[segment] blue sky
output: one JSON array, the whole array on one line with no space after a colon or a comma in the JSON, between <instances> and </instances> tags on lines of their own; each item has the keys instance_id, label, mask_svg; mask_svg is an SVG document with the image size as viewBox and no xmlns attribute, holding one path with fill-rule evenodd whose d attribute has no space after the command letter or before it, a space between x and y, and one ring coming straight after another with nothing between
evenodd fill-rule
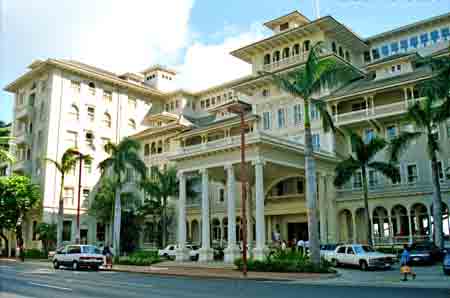
<instances>
[{"instance_id":1,"label":"blue sky","mask_svg":"<svg viewBox=\"0 0 450 298\"><path fill-rule=\"evenodd\" d=\"M35 59L58 58L68 58L99 66L118 73L129 71L139 71L154 63L171 66L179 71L179 85L186 88L196 90L247 74L250 70L249 66L228 55L230 51L267 36L269 32L261 24L296 9L314 20L312 0L303 1L283 0L145 0L74 0L70 1L48 0L33 1L25 0L0 0L0 88L4 86L26 71L26 67ZM331 15L348 26L355 32L365 37L406 24L450 11L450 0L320 0L320 15ZM0 120L10 121L12 117L12 95L0 90Z\"/></svg>"}]
</instances>

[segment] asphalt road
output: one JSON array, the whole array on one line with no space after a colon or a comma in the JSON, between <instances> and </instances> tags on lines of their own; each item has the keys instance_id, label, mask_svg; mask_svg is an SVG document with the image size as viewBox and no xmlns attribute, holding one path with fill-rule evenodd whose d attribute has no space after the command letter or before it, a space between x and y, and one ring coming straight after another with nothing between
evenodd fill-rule
<instances>
[{"instance_id":1,"label":"asphalt road","mask_svg":"<svg viewBox=\"0 0 450 298\"><path fill-rule=\"evenodd\" d=\"M112 272L75 271L67 270L53 270L44 265L28 264L20 264L9 262L0 262L0 298L42 298L97 297L119 298L149 297L155 298L164 297L193 297L197 298L246 297L256 297L260 298L271 297L287 298L291 297L336 298L395 298L424 298L450 298L450 289L427 289L372 287L300 284L293 282L280 282L239 280L198 279Z\"/></svg>"}]
</instances>

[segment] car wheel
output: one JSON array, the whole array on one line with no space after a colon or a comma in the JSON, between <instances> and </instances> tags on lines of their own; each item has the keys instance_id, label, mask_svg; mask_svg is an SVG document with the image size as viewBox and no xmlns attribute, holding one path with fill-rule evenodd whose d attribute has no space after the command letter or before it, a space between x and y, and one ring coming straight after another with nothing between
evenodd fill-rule
<instances>
[{"instance_id":1,"label":"car wheel","mask_svg":"<svg viewBox=\"0 0 450 298\"><path fill-rule=\"evenodd\" d=\"M79 269L79 265L77 261L74 261L72 264L72 269L74 270L78 270Z\"/></svg>"},{"instance_id":2,"label":"car wheel","mask_svg":"<svg viewBox=\"0 0 450 298\"><path fill-rule=\"evenodd\" d=\"M58 261L56 260L54 261L53 262L53 268L55 269L59 269L60 266Z\"/></svg>"},{"instance_id":3,"label":"car wheel","mask_svg":"<svg viewBox=\"0 0 450 298\"><path fill-rule=\"evenodd\" d=\"M367 271L368 269L368 265L366 261L362 260L361 262L360 260L360 269L363 271Z\"/></svg>"},{"instance_id":4,"label":"car wheel","mask_svg":"<svg viewBox=\"0 0 450 298\"><path fill-rule=\"evenodd\" d=\"M168 259L169 257L167 253L164 253L163 256L164 258Z\"/></svg>"},{"instance_id":5,"label":"car wheel","mask_svg":"<svg viewBox=\"0 0 450 298\"><path fill-rule=\"evenodd\" d=\"M331 263L333 267L339 267L340 264L339 263L337 260L338 259L332 259Z\"/></svg>"}]
</instances>

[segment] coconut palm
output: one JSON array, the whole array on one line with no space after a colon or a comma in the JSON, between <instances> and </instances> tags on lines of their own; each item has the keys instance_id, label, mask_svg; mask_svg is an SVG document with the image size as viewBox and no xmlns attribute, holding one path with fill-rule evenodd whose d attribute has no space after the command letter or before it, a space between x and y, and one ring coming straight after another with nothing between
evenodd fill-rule
<instances>
[{"instance_id":1,"label":"coconut palm","mask_svg":"<svg viewBox=\"0 0 450 298\"><path fill-rule=\"evenodd\" d=\"M58 210L57 229L57 247L60 247L62 244L63 222L64 216L64 199L63 194L65 178L68 173L74 169L77 163L80 159L84 161L90 161L91 157L88 155L83 155L75 148L68 148L63 154L60 161L55 160L50 158L44 158L43 160L52 164L53 164L61 176L60 189L60 194Z\"/></svg>"},{"instance_id":2,"label":"coconut palm","mask_svg":"<svg viewBox=\"0 0 450 298\"><path fill-rule=\"evenodd\" d=\"M398 161L401 155L409 146L414 141L421 137L426 138L428 155L431 161L432 171L433 199L434 241L437 247L443 248L442 206L442 202L439 173L440 173L437 156L441 148L437 136L440 125L450 119L450 58L445 57L439 58L425 59L418 62L428 65L433 71L433 78L417 85L419 93L424 99L414 102L409 106L406 117L417 129L413 132L403 132L396 138L392 142L390 153L391 160Z\"/></svg>"},{"instance_id":3,"label":"coconut palm","mask_svg":"<svg viewBox=\"0 0 450 298\"><path fill-rule=\"evenodd\" d=\"M376 155L387 147L388 143L383 138L375 137L365 143L361 136L352 131L348 132L355 155L349 155L348 158L340 162L335 169L336 174L334 182L335 186L340 187L347 183L353 176L361 175L362 179L363 196L364 204L364 212L367 225L367 237L369 245L373 245L372 232L372 225L370 219L368 204L368 183L367 178L369 169L375 170L377 172L382 174L394 183L399 182L400 180L400 174L398 169L394 164L378 161L373 161Z\"/></svg>"},{"instance_id":4,"label":"coconut palm","mask_svg":"<svg viewBox=\"0 0 450 298\"><path fill-rule=\"evenodd\" d=\"M110 142L105 145L105 151L111 155L100 163L99 167L102 171L102 175L111 175L115 176L116 183L114 193L115 191L114 208L113 243L114 253L119 256L120 253L120 239L121 217L121 197L122 187L125 181L123 181L124 176L127 169L134 170L140 174L141 178L145 178L146 174L146 168L145 163L141 160L139 155L140 143L130 138L125 138L118 144L114 144Z\"/></svg>"},{"instance_id":5,"label":"coconut palm","mask_svg":"<svg viewBox=\"0 0 450 298\"><path fill-rule=\"evenodd\" d=\"M324 57L320 57L324 50L324 46L322 42L317 42L311 49L304 66L286 74L278 74L263 72L262 73L267 75L271 75L277 85L283 90L287 92L297 99L303 99L304 131L304 140L305 172L307 187L306 197L308 220L308 224L309 242L311 254L311 261L317 266L320 262L320 257L318 229L317 209L316 205L317 199L317 185L315 160L313 154L310 114L310 109L312 105L320 112L323 124L323 127L326 132L330 130L335 131L331 115L328 113L325 102L319 99L317 95L323 86L324 82L327 82L330 88L340 83L348 82L355 77L356 72L346 64L339 62L338 58Z\"/></svg>"}]
</instances>

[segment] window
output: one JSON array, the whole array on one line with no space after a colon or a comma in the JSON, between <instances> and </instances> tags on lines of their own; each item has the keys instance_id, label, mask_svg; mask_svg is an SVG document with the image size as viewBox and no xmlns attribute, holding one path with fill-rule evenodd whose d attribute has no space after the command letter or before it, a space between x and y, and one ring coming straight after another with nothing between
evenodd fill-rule
<instances>
[{"instance_id":1,"label":"window","mask_svg":"<svg viewBox=\"0 0 450 298\"><path fill-rule=\"evenodd\" d=\"M271 112L267 111L265 112L263 112L263 128L264 130L268 130L271 129Z\"/></svg>"},{"instance_id":2,"label":"window","mask_svg":"<svg viewBox=\"0 0 450 298\"><path fill-rule=\"evenodd\" d=\"M366 103L363 101L358 102L352 103L352 106L351 106L353 113L354 111L365 110L366 108Z\"/></svg>"},{"instance_id":3,"label":"window","mask_svg":"<svg viewBox=\"0 0 450 298\"><path fill-rule=\"evenodd\" d=\"M417 170L417 166L414 164L409 164L411 165L407 165L407 175L408 183L413 184L417 182L418 178Z\"/></svg>"},{"instance_id":4,"label":"window","mask_svg":"<svg viewBox=\"0 0 450 298\"><path fill-rule=\"evenodd\" d=\"M63 221L63 227L62 240L65 241L71 241L71 235L72 225L72 221L68 220L70 221Z\"/></svg>"},{"instance_id":5,"label":"window","mask_svg":"<svg viewBox=\"0 0 450 298\"><path fill-rule=\"evenodd\" d=\"M339 246L337 253L345 253L346 247L345 246L341 246L340 248Z\"/></svg>"},{"instance_id":6,"label":"window","mask_svg":"<svg viewBox=\"0 0 450 298\"><path fill-rule=\"evenodd\" d=\"M266 54L264 57L264 65L267 65L271 63L271 58L270 54Z\"/></svg>"},{"instance_id":7,"label":"window","mask_svg":"<svg viewBox=\"0 0 450 298\"><path fill-rule=\"evenodd\" d=\"M288 48L284 48L282 54L282 56L283 60L284 58L288 58L290 55L290 49Z\"/></svg>"},{"instance_id":8,"label":"window","mask_svg":"<svg viewBox=\"0 0 450 298\"><path fill-rule=\"evenodd\" d=\"M293 55L299 55L300 51L300 46L299 44L295 44L293 47Z\"/></svg>"},{"instance_id":9,"label":"window","mask_svg":"<svg viewBox=\"0 0 450 298\"><path fill-rule=\"evenodd\" d=\"M87 132L85 136L85 139L86 145L93 148L94 144L94 136L92 132Z\"/></svg>"},{"instance_id":10,"label":"window","mask_svg":"<svg viewBox=\"0 0 450 298\"><path fill-rule=\"evenodd\" d=\"M144 156L149 156L150 154L150 146L149 144L145 144L144 147Z\"/></svg>"},{"instance_id":11,"label":"window","mask_svg":"<svg viewBox=\"0 0 450 298\"><path fill-rule=\"evenodd\" d=\"M306 52L310 50L310 40L306 40L305 42L304 40L303 47L304 52Z\"/></svg>"},{"instance_id":12,"label":"window","mask_svg":"<svg viewBox=\"0 0 450 298\"><path fill-rule=\"evenodd\" d=\"M289 23L287 22L280 25L280 31L283 31L289 29Z\"/></svg>"},{"instance_id":13,"label":"window","mask_svg":"<svg viewBox=\"0 0 450 298\"><path fill-rule=\"evenodd\" d=\"M262 96L265 97L271 96L270 95L270 93L269 89L263 89L262 92Z\"/></svg>"},{"instance_id":14,"label":"window","mask_svg":"<svg viewBox=\"0 0 450 298\"><path fill-rule=\"evenodd\" d=\"M339 55L340 57L344 57L344 52L342 47L339 47Z\"/></svg>"},{"instance_id":15,"label":"window","mask_svg":"<svg viewBox=\"0 0 450 298\"><path fill-rule=\"evenodd\" d=\"M219 191L219 202L224 202L225 200L225 190L222 188L220 188Z\"/></svg>"},{"instance_id":16,"label":"window","mask_svg":"<svg viewBox=\"0 0 450 298\"><path fill-rule=\"evenodd\" d=\"M72 105L71 106L69 112L69 116L70 120L77 121L79 120L79 111L78 107L74 104Z\"/></svg>"},{"instance_id":17,"label":"window","mask_svg":"<svg viewBox=\"0 0 450 298\"><path fill-rule=\"evenodd\" d=\"M372 56L374 60L379 59L380 57L380 53L378 48L374 48L376 49L372 49Z\"/></svg>"},{"instance_id":18,"label":"window","mask_svg":"<svg viewBox=\"0 0 450 298\"><path fill-rule=\"evenodd\" d=\"M295 125L300 125L302 121L302 115L303 109L302 111L302 106L301 104L297 104L295 105L294 106L294 121Z\"/></svg>"},{"instance_id":19,"label":"window","mask_svg":"<svg viewBox=\"0 0 450 298\"><path fill-rule=\"evenodd\" d=\"M381 52L384 57L389 56L389 49L388 45L383 45L381 48Z\"/></svg>"},{"instance_id":20,"label":"window","mask_svg":"<svg viewBox=\"0 0 450 298\"><path fill-rule=\"evenodd\" d=\"M66 188L68 187L64 188L63 196L64 202L65 205L69 205L74 206L74 189L72 188Z\"/></svg>"},{"instance_id":21,"label":"window","mask_svg":"<svg viewBox=\"0 0 450 298\"><path fill-rule=\"evenodd\" d=\"M402 40L400 40L400 49L405 52L408 50L408 40L406 39Z\"/></svg>"},{"instance_id":22,"label":"window","mask_svg":"<svg viewBox=\"0 0 450 298\"><path fill-rule=\"evenodd\" d=\"M102 119L103 126L107 128L111 128L111 115L110 117L109 113L105 112L103 116L103 121Z\"/></svg>"},{"instance_id":23,"label":"window","mask_svg":"<svg viewBox=\"0 0 450 298\"><path fill-rule=\"evenodd\" d=\"M394 139L397 135L397 127L393 125L386 127L386 131L387 139L390 140Z\"/></svg>"},{"instance_id":24,"label":"window","mask_svg":"<svg viewBox=\"0 0 450 298\"><path fill-rule=\"evenodd\" d=\"M332 49L333 53L337 53L337 47L335 42L333 40L332 45Z\"/></svg>"},{"instance_id":25,"label":"window","mask_svg":"<svg viewBox=\"0 0 450 298\"><path fill-rule=\"evenodd\" d=\"M353 177L353 188L361 188L362 186L362 176L361 172L357 172Z\"/></svg>"},{"instance_id":26,"label":"window","mask_svg":"<svg viewBox=\"0 0 450 298\"><path fill-rule=\"evenodd\" d=\"M414 37L411 37L409 41L410 41L410 46L413 48L417 48L418 46L418 37L416 36L412 36Z\"/></svg>"},{"instance_id":27,"label":"window","mask_svg":"<svg viewBox=\"0 0 450 298\"><path fill-rule=\"evenodd\" d=\"M351 62L351 57L349 52L347 50L345 53L345 59L349 62Z\"/></svg>"},{"instance_id":28,"label":"window","mask_svg":"<svg viewBox=\"0 0 450 298\"><path fill-rule=\"evenodd\" d=\"M284 108L280 108L277 113L278 117L278 128L284 128L286 127L285 110Z\"/></svg>"},{"instance_id":29,"label":"window","mask_svg":"<svg viewBox=\"0 0 450 298\"><path fill-rule=\"evenodd\" d=\"M367 62L371 62L371 58L370 53L369 51L365 51L363 55L364 55L364 62L369 63Z\"/></svg>"},{"instance_id":30,"label":"window","mask_svg":"<svg viewBox=\"0 0 450 298\"><path fill-rule=\"evenodd\" d=\"M420 35L420 41L423 47L426 47L428 44L429 38L428 33L424 33Z\"/></svg>"},{"instance_id":31,"label":"window","mask_svg":"<svg viewBox=\"0 0 450 298\"><path fill-rule=\"evenodd\" d=\"M217 98L213 97L211 99L211 104L213 107L216 103L216 99Z\"/></svg>"},{"instance_id":32,"label":"window","mask_svg":"<svg viewBox=\"0 0 450 298\"><path fill-rule=\"evenodd\" d=\"M275 51L273 55L273 62L278 62L280 59L280 51Z\"/></svg>"},{"instance_id":33,"label":"window","mask_svg":"<svg viewBox=\"0 0 450 298\"><path fill-rule=\"evenodd\" d=\"M93 107L88 107L87 109L88 117L89 121L93 122L95 119L95 108Z\"/></svg>"},{"instance_id":34,"label":"window","mask_svg":"<svg viewBox=\"0 0 450 298\"><path fill-rule=\"evenodd\" d=\"M67 131L66 142L70 149L71 148L76 148L78 144L77 141L77 136L78 136L77 132Z\"/></svg>"},{"instance_id":35,"label":"window","mask_svg":"<svg viewBox=\"0 0 450 298\"><path fill-rule=\"evenodd\" d=\"M133 119L129 119L128 124L129 128L133 130L137 129L136 128L136 124L134 120Z\"/></svg>"},{"instance_id":36,"label":"window","mask_svg":"<svg viewBox=\"0 0 450 298\"><path fill-rule=\"evenodd\" d=\"M205 105L207 109L208 108L210 107L210 99L208 99L210 98L206 99Z\"/></svg>"},{"instance_id":37,"label":"window","mask_svg":"<svg viewBox=\"0 0 450 298\"><path fill-rule=\"evenodd\" d=\"M133 109L136 109L137 105L137 101L136 98L132 97L128 97L128 102L129 106Z\"/></svg>"},{"instance_id":38,"label":"window","mask_svg":"<svg viewBox=\"0 0 450 298\"><path fill-rule=\"evenodd\" d=\"M354 255L355 254L353 249L350 245L347 249L347 254L353 254Z\"/></svg>"},{"instance_id":39,"label":"window","mask_svg":"<svg viewBox=\"0 0 450 298\"><path fill-rule=\"evenodd\" d=\"M431 32L430 35L432 42L435 43L439 40L439 31L437 30L435 30Z\"/></svg>"},{"instance_id":40,"label":"window","mask_svg":"<svg viewBox=\"0 0 450 298\"><path fill-rule=\"evenodd\" d=\"M92 173L92 161L90 160L85 160L83 161L84 171L85 173L90 174Z\"/></svg>"},{"instance_id":41,"label":"window","mask_svg":"<svg viewBox=\"0 0 450 298\"><path fill-rule=\"evenodd\" d=\"M71 81L71 87L74 92L79 93L81 88L81 86L80 82L76 81Z\"/></svg>"},{"instance_id":42,"label":"window","mask_svg":"<svg viewBox=\"0 0 450 298\"><path fill-rule=\"evenodd\" d=\"M310 107L310 112L311 120L319 120L320 116L319 110L317 109L316 105L311 104Z\"/></svg>"},{"instance_id":43,"label":"window","mask_svg":"<svg viewBox=\"0 0 450 298\"><path fill-rule=\"evenodd\" d=\"M450 28L446 27L448 28L442 28L441 31L441 35L442 39L447 40L449 40L450 38Z\"/></svg>"},{"instance_id":44,"label":"window","mask_svg":"<svg viewBox=\"0 0 450 298\"><path fill-rule=\"evenodd\" d=\"M370 186L374 186L378 185L378 176L376 171L374 170L369 170L369 184Z\"/></svg>"},{"instance_id":45,"label":"window","mask_svg":"<svg viewBox=\"0 0 450 298\"><path fill-rule=\"evenodd\" d=\"M106 103L111 103L112 101L112 92L110 91L106 91L106 89L103 93L103 98Z\"/></svg>"},{"instance_id":46,"label":"window","mask_svg":"<svg viewBox=\"0 0 450 298\"><path fill-rule=\"evenodd\" d=\"M200 103L201 110L202 109L206 108L205 107L205 101L202 100Z\"/></svg>"},{"instance_id":47,"label":"window","mask_svg":"<svg viewBox=\"0 0 450 298\"><path fill-rule=\"evenodd\" d=\"M83 206L85 203L83 202L88 202L89 199L90 191L89 189L83 189L83 193L82 191L83 197L82 205L83 207L87 207L88 206Z\"/></svg>"},{"instance_id":48,"label":"window","mask_svg":"<svg viewBox=\"0 0 450 298\"><path fill-rule=\"evenodd\" d=\"M320 149L320 135L318 134L312 134L312 142L313 150L315 151L319 151Z\"/></svg>"},{"instance_id":49,"label":"window","mask_svg":"<svg viewBox=\"0 0 450 298\"><path fill-rule=\"evenodd\" d=\"M96 91L96 87L94 83L92 82L91 81L88 85L90 94L95 95Z\"/></svg>"},{"instance_id":50,"label":"window","mask_svg":"<svg viewBox=\"0 0 450 298\"><path fill-rule=\"evenodd\" d=\"M372 138L373 140L375 136L375 132L374 129L370 128L366 128L365 131L365 143L367 144L372 141Z\"/></svg>"},{"instance_id":51,"label":"window","mask_svg":"<svg viewBox=\"0 0 450 298\"><path fill-rule=\"evenodd\" d=\"M398 42L394 42L390 44L391 52L393 54L397 54L399 50L399 47Z\"/></svg>"}]
</instances>

